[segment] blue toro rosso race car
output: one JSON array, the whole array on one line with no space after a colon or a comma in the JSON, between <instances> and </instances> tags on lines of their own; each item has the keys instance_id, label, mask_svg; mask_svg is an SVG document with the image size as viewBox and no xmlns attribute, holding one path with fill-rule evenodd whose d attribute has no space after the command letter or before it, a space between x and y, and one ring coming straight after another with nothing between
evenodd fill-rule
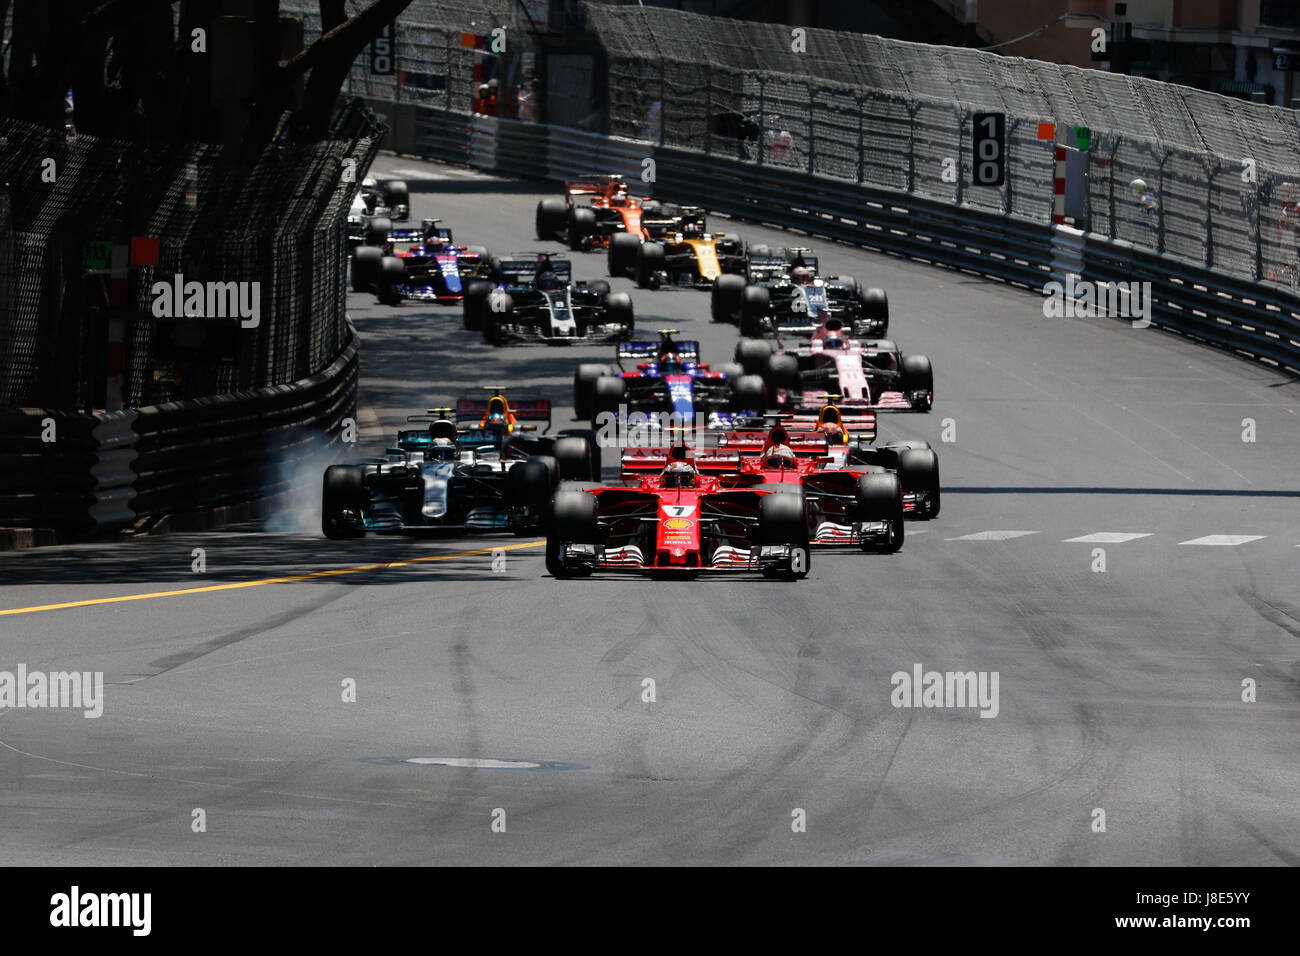
<instances>
[{"instance_id":1,"label":"blue toro rosso race car","mask_svg":"<svg viewBox=\"0 0 1300 956\"><path fill-rule=\"evenodd\" d=\"M574 372L574 406L578 418L590 418L594 424L604 413L618 413L621 407L631 412L670 414L689 429L697 422L707 423L710 415L722 412L739 412L762 415L767 401L762 376L746 375L738 364L727 364L715 369L700 361L698 341L674 340L675 329L662 329L658 341L630 341L617 345L617 364L613 366L590 363L580 364ZM624 367L624 361L636 361L631 370Z\"/></svg>"},{"instance_id":2,"label":"blue toro rosso race car","mask_svg":"<svg viewBox=\"0 0 1300 956\"><path fill-rule=\"evenodd\" d=\"M462 246L455 244L450 229L439 226L440 219L424 219L420 227L394 228L389 220L379 217L369 221L366 243L355 250L352 267L352 285L355 292L374 291L382 303L397 304L404 298L438 302L457 302L464 298L466 284L472 279L500 279L500 266L496 259L481 246Z\"/></svg>"},{"instance_id":3,"label":"blue toro rosso race car","mask_svg":"<svg viewBox=\"0 0 1300 956\"><path fill-rule=\"evenodd\" d=\"M332 465L324 471L321 528L328 539L359 538L368 533L408 534L426 530L534 533L544 528L548 502L562 480L589 482L600 480L600 457L595 434L586 430L565 430L556 435L536 434L537 425L524 423L525 419L550 424L550 402L542 399L510 400L498 386L487 398L463 397L454 408L430 408L426 414L408 416L408 423L423 423L423 427L401 429L384 456L349 465Z\"/></svg>"}]
</instances>

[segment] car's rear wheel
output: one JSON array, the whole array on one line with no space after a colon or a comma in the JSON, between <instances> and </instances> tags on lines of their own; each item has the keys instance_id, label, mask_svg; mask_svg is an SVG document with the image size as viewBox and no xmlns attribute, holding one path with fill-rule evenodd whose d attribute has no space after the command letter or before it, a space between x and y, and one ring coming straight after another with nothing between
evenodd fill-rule
<instances>
[{"instance_id":1,"label":"car's rear wheel","mask_svg":"<svg viewBox=\"0 0 1300 956\"><path fill-rule=\"evenodd\" d=\"M620 377L606 376L596 380L593 387L592 414L593 427L599 427L599 419L602 414L607 413L617 415L620 405L626 402L627 394L626 382Z\"/></svg>"},{"instance_id":2,"label":"car's rear wheel","mask_svg":"<svg viewBox=\"0 0 1300 956\"><path fill-rule=\"evenodd\" d=\"M481 331L483 314L487 297L495 287L493 283L485 280L471 280L466 286L462 304L463 312L463 325L466 330L473 331Z\"/></svg>"},{"instance_id":3,"label":"car's rear wheel","mask_svg":"<svg viewBox=\"0 0 1300 956\"><path fill-rule=\"evenodd\" d=\"M637 252L641 244L640 237L632 233L623 232L612 234L607 251L607 271L610 276L625 276L632 272L636 264Z\"/></svg>"},{"instance_id":4,"label":"car's rear wheel","mask_svg":"<svg viewBox=\"0 0 1300 956\"><path fill-rule=\"evenodd\" d=\"M624 336L629 339L635 330L635 322L631 297L627 293L621 292L609 293L605 300L605 322L621 326L624 330Z\"/></svg>"},{"instance_id":5,"label":"car's rear wheel","mask_svg":"<svg viewBox=\"0 0 1300 956\"><path fill-rule=\"evenodd\" d=\"M398 305L402 300L401 286L406 282L406 272L404 260L394 256L383 256L379 263L379 273L377 279L377 296L381 302L391 305Z\"/></svg>"},{"instance_id":6,"label":"car's rear wheel","mask_svg":"<svg viewBox=\"0 0 1300 956\"><path fill-rule=\"evenodd\" d=\"M770 292L765 286L748 286L741 291L740 306L740 332L745 337L758 337L762 335L762 320L767 316L770 306Z\"/></svg>"},{"instance_id":7,"label":"car's rear wheel","mask_svg":"<svg viewBox=\"0 0 1300 956\"><path fill-rule=\"evenodd\" d=\"M599 481L599 450L593 441L584 436L566 436L556 439L553 448L553 454L558 463L561 480L580 481Z\"/></svg>"},{"instance_id":8,"label":"car's rear wheel","mask_svg":"<svg viewBox=\"0 0 1300 956\"><path fill-rule=\"evenodd\" d=\"M582 363L577 366L574 373L574 403L575 417L585 420L591 419L593 412L592 404L595 384L598 379L612 375L610 367L606 365L590 363Z\"/></svg>"},{"instance_id":9,"label":"car's rear wheel","mask_svg":"<svg viewBox=\"0 0 1300 956\"><path fill-rule=\"evenodd\" d=\"M713 322L726 323L737 322L739 318L741 298L746 282L743 276L728 274L717 276L711 291L711 317Z\"/></svg>"},{"instance_id":10,"label":"car's rear wheel","mask_svg":"<svg viewBox=\"0 0 1300 956\"><path fill-rule=\"evenodd\" d=\"M565 227L568 210L567 203L562 199L549 198L541 200L538 204L536 212L536 237L540 240L554 240Z\"/></svg>"},{"instance_id":11,"label":"car's rear wheel","mask_svg":"<svg viewBox=\"0 0 1300 956\"><path fill-rule=\"evenodd\" d=\"M375 246L361 245L354 250L351 269L351 284L354 292L365 292L373 290L376 286L379 272L379 265L383 255L382 249Z\"/></svg>"},{"instance_id":12,"label":"car's rear wheel","mask_svg":"<svg viewBox=\"0 0 1300 956\"><path fill-rule=\"evenodd\" d=\"M744 375L732 381L732 406L734 411L748 411L761 416L766 409L766 390L763 378L757 375Z\"/></svg>"},{"instance_id":13,"label":"car's rear wheel","mask_svg":"<svg viewBox=\"0 0 1300 956\"><path fill-rule=\"evenodd\" d=\"M735 360L743 370L744 374L766 376L772 353L771 346L767 341L759 339L741 339L736 346L734 356Z\"/></svg>"},{"instance_id":14,"label":"car's rear wheel","mask_svg":"<svg viewBox=\"0 0 1300 956\"><path fill-rule=\"evenodd\" d=\"M594 234L597 221L595 211L586 207L576 207L569 211L567 222L567 228L566 237L569 248L574 251L582 251L584 239Z\"/></svg>"}]
</instances>

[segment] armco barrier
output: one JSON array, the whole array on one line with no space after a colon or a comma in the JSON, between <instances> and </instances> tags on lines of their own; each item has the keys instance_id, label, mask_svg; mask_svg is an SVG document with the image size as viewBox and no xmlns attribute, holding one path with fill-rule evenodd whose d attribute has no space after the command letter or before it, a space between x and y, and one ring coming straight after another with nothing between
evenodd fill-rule
<instances>
[{"instance_id":1,"label":"armco barrier","mask_svg":"<svg viewBox=\"0 0 1300 956\"><path fill-rule=\"evenodd\" d=\"M85 531L91 524L89 510L95 502L94 488L97 442L91 433L97 421L91 416L56 410L0 407L0 526L45 527L71 531Z\"/></svg>"},{"instance_id":2,"label":"armco barrier","mask_svg":"<svg viewBox=\"0 0 1300 956\"><path fill-rule=\"evenodd\" d=\"M95 416L40 409L0 409L0 526L55 528L75 534L127 526L142 518L206 510L288 492L299 466L318 462L339 442L344 418L355 416L359 362L355 331L349 326L350 340L340 357L326 369L297 383Z\"/></svg>"},{"instance_id":3,"label":"armco barrier","mask_svg":"<svg viewBox=\"0 0 1300 956\"><path fill-rule=\"evenodd\" d=\"M338 440L343 418L355 415L358 360L355 334L342 355L331 366L316 375L289 385L142 409L134 422L135 477L131 507L136 516L158 515L211 508L257 497L270 497L287 491L297 464L313 459Z\"/></svg>"},{"instance_id":4,"label":"armco barrier","mask_svg":"<svg viewBox=\"0 0 1300 956\"><path fill-rule=\"evenodd\" d=\"M463 155L443 142L435 149L421 149L431 159L462 162L511 175L560 181L596 170L626 175L635 192L649 169L647 190L663 200L694 203L739 218L847 243L1041 291L1049 281L1065 282L1069 277L1096 282L1152 282L1152 324L1294 373L1300 373L1300 293L1272 283L1257 283L1100 235L910 193L651 143L505 119L466 116L420 107L415 118L417 129L465 132Z\"/></svg>"}]
</instances>

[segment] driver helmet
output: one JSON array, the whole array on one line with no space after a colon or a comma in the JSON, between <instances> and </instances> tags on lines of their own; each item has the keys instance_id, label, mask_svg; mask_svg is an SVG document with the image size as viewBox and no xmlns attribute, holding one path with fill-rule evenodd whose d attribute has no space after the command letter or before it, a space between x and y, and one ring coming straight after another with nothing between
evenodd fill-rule
<instances>
[{"instance_id":1,"label":"driver helmet","mask_svg":"<svg viewBox=\"0 0 1300 956\"><path fill-rule=\"evenodd\" d=\"M686 460L677 460L668 462L661 476L663 487L673 487L690 488L696 486L697 471L693 464Z\"/></svg>"},{"instance_id":2,"label":"driver helmet","mask_svg":"<svg viewBox=\"0 0 1300 956\"><path fill-rule=\"evenodd\" d=\"M680 371L683 367L680 357L675 351L667 351L660 356L658 364L661 372L672 373Z\"/></svg>"},{"instance_id":3,"label":"driver helmet","mask_svg":"<svg viewBox=\"0 0 1300 956\"><path fill-rule=\"evenodd\" d=\"M703 228L699 222L689 222L683 225L683 236L687 238L698 238L702 236L704 232Z\"/></svg>"},{"instance_id":4,"label":"driver helmet","mask_svg":"<svg viewBox=\"0 0 1300 956\"><path fill-rule=\"evenodd\" d=\"M556 291L559 287L559 280L557 275L553 269L548 266L539 271L536 281L538 288L544 291Z\"/></svg>"},{"instance_id":5,"label":"driver helmet","mask_svg":"<svg viewBox=\"0 0 1300 956\"><path fill-rule=\"evenodd\" d=\"M436 438L425 451L425 461L447 461L454 460L459 457L454 443L445 438Z\"/></svg>"},{"instance_id":6,"label":"driver helmet","mask_svg":"<svg viewBox=\"0 0 1300 956\"><path fill-rule=\"evenodd\" d=\"M802 285L811 284L815 276L814 270L809 266L801 264L794 267L791 271L791 281L795 284Z\"/></svg>"},{"instance_id":7,"label":"driver helmet","mask_svg":"<svg viewBox=\"0 0 1300 956\"><path fill-rule=\"evenodd\" d=\"M832 332L823 339L823 347L827 349L841 349L845 347L844 340L838 332Z\"/></svg>"}]
</instances>

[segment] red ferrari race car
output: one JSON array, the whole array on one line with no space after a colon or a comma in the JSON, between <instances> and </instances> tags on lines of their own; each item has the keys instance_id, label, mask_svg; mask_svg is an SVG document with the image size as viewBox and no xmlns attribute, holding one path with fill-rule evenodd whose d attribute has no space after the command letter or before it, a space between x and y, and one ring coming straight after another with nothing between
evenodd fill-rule
<instances>
[{"instance_id":1,"label":"red ferrari race car","mask_svg":"<svg viewBox=\"0 0 1300 956\"><path fill-rule=\"evenodd\" d=\"M799 486L756 484L745 487L726 487L717 473L736 470L737 458L734 452L702 452L694 457L684 444L668 449L630 449L625 455L625 476L642 475L637 482L616 487L564 482L552 499L546 549L546 569L556 578L589 575L598 570L644 573L668 577L691 577L701 572L756 571L767 577L802 579L809 571L808 527L804 497Z\"/></svg>"},{"instance_id":2,"label":"red ferrari race car","mask_svg":"<svg viewBox=\"0 0 1300 956\"><path fill-rule=\"evenodd\" d=\"M837 409L829 405L823 412L826 426L802 432L778 423L767 431L732 431L721 436L720 447L739 454L738 473L721 477L722 485L732 487L785 484L799 485L806 500L810 544L817 545L855 545L862 549L894 553L904 545L906 514L928 518L927 507L932 492L937 514L938 477L937 458L929 448L898 455L887 462L859 458L853 446L842 443Z\"/></svg>"},{"instance_id":3,"label":"red ferrari race car","mask_svg":"<svg viewBox=\"0 0 1300 956\"><path fill-rule=\"evenodd\" d=\"M933 374L930 360L924 355L903 354L892 340L854 340L840 318L829 318L816 331L806 346L784 351L778 338L776 352L765 339L741 339L734 355L746 374L760 374L766 382L771 406L809 411L824 406L831 394L840 395L843 408L855 410L869 409L930 411L934 397Z\"/></svg>"},{"instance_id":4,"label":"red ferrari race car","mask_svg":"<svg viewBox=\"0 0 1300 956\"><path fill-rule=\"evenodd\" d=\"M643 236L642 211L642 201L629 195L627 185L621 176L592 174L583 180L566 183L565 197L561 199L544 199L539 202L536 212L536 235L539 240L560 239L568 244L571 250L584 251L609 245L612 235L625 232Z\"/></svg>"}]
</instances>

